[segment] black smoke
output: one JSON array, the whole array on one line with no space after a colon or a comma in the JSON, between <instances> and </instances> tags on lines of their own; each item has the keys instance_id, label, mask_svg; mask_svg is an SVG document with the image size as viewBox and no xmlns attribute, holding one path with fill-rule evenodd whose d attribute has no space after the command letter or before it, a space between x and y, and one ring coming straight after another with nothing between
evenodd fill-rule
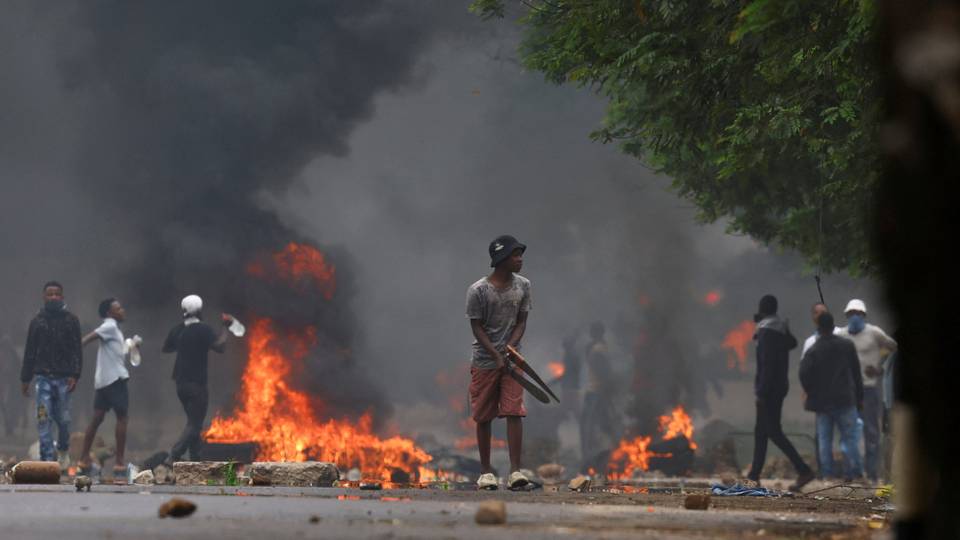
<instances>
[{"instance_id":1,"label":"black smoke","mask_svg":"<svg viewBox=\"0 0 960 540\"><path fill-rule=\"evenodd\" d=\"M170 365L157 357L164 330L178 321L178 300L189 292L203 295L212 321L221 309L248 318L267 315L290 329L311 325L319 329L319 346L311 358L313 390L324 395L334 413L388 408L350 354L357 327L349 305L354 288L351 261L344 248L320 246L337 270L337 291L329 301L315 291L280 286L250 276L245 270L250 261L280 249L290 241L310 243L259 203L265 194L284 191L308 161L318 155L345 155L350 131L373 114L373 96L412 83L411 67L423 48L446 28L437 15L441 2L344 1L284 1L135 2L98 0L44 4L17 2L6 6L1 70L22 82L2 90L3 139L28 148L33 159L63 151L63 162L36 187L9 167L4 182L7 200L40 195L58 200L36 214L17 216L13 223L34 225L5 233L4 249L20 265L45 271L36 284L56 273L82 306L98 296L117 295L130 307L130 328L148 337L145 362L133 387L147 401L171 399L154 381L168 376ZM242 364L242 351L235 347L227 368L220 371L232 381L215 389L214 403L227 404ZM19 155L10 160L30 174L47 166ZM41 261L34 248L49 234L58 246ZM42 127L35 140L15 128ZM96 322L90 313L80 313L83 321ZM66 140L57 145L58 130Z\"/></svg>"}]
</instances>

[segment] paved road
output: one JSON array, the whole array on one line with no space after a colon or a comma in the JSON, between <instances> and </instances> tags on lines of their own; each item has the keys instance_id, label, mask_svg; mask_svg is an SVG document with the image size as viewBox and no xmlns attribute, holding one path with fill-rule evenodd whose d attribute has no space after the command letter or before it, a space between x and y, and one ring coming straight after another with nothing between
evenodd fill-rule
<instances>
[{"instance_id":1,"label":"paved road","mask_svg":"<svg viewBox=\"0 0 960 540\"><path fill-rule=\"evenodd\" d=\"M347 490L202 487L198 488L152 487L148 489L95 486L93 493L75 493L70 486L33 487L0 485L0 539L111 539L142 540L158 538L192 539L197 538L300 538L457 539L522 538L526 540L568 538L693 538L716 537L740 538L751 532L775 536L816 538L862 526L856 517L843 514L788 513L729 510L688 511L678 507L625 504L571 504L559 495L554 499L544 493L534 499L525 499L523 494L429 493L400 491L366 492ZM472 519L481 498L507 499L508 521L506 526L480 527ZM199 507L193 516L181 519L158 519L157 507L175 495L194 501ZM320 522L310 522L315 515Z\"/></svg>"}]
</instances>

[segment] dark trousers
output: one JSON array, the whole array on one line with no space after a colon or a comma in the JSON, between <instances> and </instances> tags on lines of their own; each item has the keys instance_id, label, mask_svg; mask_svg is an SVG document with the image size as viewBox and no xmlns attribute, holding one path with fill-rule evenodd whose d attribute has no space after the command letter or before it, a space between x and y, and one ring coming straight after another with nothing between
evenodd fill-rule
<instances>
[{"instance_id":1,"label":"dark trousers","mask_svg":"<svg viewBox=\"0 0 960 540\"><path fill-rule=\"evenodd\" d=\"M876 386L870 387L864 387L863 409L861 416L863 423L864 447L864 469L869 479L875 482L878 477L878 473L880 442L880 424L882 405L880 388Z\"/></svg>"},{"instance_id":2,"label":"dark trousers","mask_svg":"<svg viewBox=\"0 0 960 540\"><path fill-rule=\"evenodd\" d=\"M171 450L171 461L180 461L183 455L189 450L191 460L198 461L202 443L201 434L208 407L208 392L205 384L183 382L177 384L177 395L187 416L187 423L180 437Z\"/></svg>"},{"instance_id":3,"label":"dark trousers","mask_svg":"<svg viewBox=\"0 0 960 540\"><path fill-rule=\"evenodd\" d=\"M757 408L755 430L755 441L752 467L748 476L751 480L758 480L765 462L767 450L767 441L770 440L785 454L799 474L810 472L810 468L802 459L795 448L782 431L781 418L783 401L785 396L758 398L756 404Z\"/></svg>"}]
</instances>

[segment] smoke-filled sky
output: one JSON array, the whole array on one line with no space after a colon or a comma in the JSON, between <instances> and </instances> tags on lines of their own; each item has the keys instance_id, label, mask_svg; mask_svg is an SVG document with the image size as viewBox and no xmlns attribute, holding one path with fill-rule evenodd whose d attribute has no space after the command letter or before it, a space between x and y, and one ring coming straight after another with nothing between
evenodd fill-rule
<instances>
[{"instance_id":1,"label":"smoke-filled sky","mask_svg":"<svg viewBox=\"0 0 960 540\"><path fill-rule=\"evenodd\" d=\"M68 301L88 329L94 326L96 300L111 294L127 300L132 331L159 337L176 321L179 298L190 291L202 293L216 309L307 314L327 327L336 343L353 347L352 358L368 380L353 392L360 406L383 399L368 395L378 387L389 401L409 404L434 397L434 373L468 362L470 336L463 314L466 287L488 271L487 243L506 232L529 244L524 272L533 282L534 303L526 343L529 358L538 366L559 357L561 338L595 320L606 321L626 372L632 364L629 350L642 332L653 342L668 338L699 381L724 372L723 334L755 311L757 298L769 291L780 296L798 335L808 334L807 308L816 298L813 282L797 259L725 234L722 225L697 226L691 205L666 191L667 182L611 147L591 142L587 134L601 122L603 100L587 92L548 84L516 63L517 30L511 22L483 23L465 11L467 2L406 0L347 2L156 2L86 1L45 3L5 1L0 22L0 254L0 329L19 338L39 303L40 284L51 277L66 282ZM235 275L252 255L291 240L310 240L331 253L344 292L333 308L305 309L316 297L269 297ZM827 300L836 309L853 294L880 305L871 284L827 277ZM724 295L719 305L709 309L699 299L714 288ZM225 389L236 389L238 369L220 369ZM661 355L643 360L654 371L677 362ZM213 405L229 406L229 393ZM168 362L154 374L166 378Z\"/></svg>"}]
</instances>

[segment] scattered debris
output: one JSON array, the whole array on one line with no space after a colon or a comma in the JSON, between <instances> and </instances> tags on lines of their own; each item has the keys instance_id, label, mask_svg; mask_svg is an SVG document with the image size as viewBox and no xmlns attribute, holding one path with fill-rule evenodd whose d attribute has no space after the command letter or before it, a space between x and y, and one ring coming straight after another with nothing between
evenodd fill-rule
<instances>
[{"instance_id":1,"label":"scattered debris","mask_svg":"<svg viewBox=\"0 0 960 540\"><path fill-rule=\"evenodd\" d=\"M92 484L93 483L90 477L81 475L76 477L74 481L74 484L77 492L82 492L85 488L87 492L90 492Z\"/></svg>"},{"instance_id":2,"label":"scattered debris","mask_svg":"<svg viewBox=\"0 0 960 540\"><path fill-rule=\"evenodd\" d=\"M321 522L322 520L321 516L314 515L309 518L309 522L312 524L317 524Z\"/></svg>"},{"instance_id":3,"label":"scattered debris","mask_svg":"<svg viewBox=\"0 0 960 540\"><path fill-rule=\"evenodd\" d=\"M500 525L506 523L506 506L503 501L495 500L489 500L481 503L478 508L475 517L476 523L482 525Z\"/></svg>"},{"instance_id":4,"label":"scattered debris","mask_svg":"<svg viewBox=\"0 0 960 540\"><path fill-rule=\"evenodd\" d=\"M158 511L158 517L163 518L169 517L178 518L186 517L194 513L197 507L194 503L185 499L177 498L173 498L161 505Z\"/></svg>"},{"instance_id":5,"label":"scattered debris","mask_svg":"<svg viewBox=\"0 0 960 540\"><path fill-rule=\"evenodd\" d=\"M691 494L686 496L684 503L684 508L692 510L706 510L710 507L711 498L711 494Z\"/></svg>"},{"instance_id":6,"label":"scattered debris","mask_svg":"<svg viewBox=\"0 0 960 540\"><path fill-rule=\"evenodd\" d=\"M49 462L39 461L22 461L14 466L11 471L12 484L59 484L61 475L60 464L54 461Z\"/></svg>"},{"instance_id":7,"label":"scattered debris","mask_svg":"<svg viewBox=\"0 0 960 540\"><path fill-rule=\"evenodd\" d=\"M362 475L360 470L356 468L351 468L347 473L345 479L349 482L360 482L362 478Z\"/></svg>"},{"instance_id":8,"label":"scattered debris","mask_svg":"<svg viewBox=\"0 0 960 540\"><path fill-rule=\"evenodd\" d=\"M155 483L159 485L174 483L174 477L170 468L160 463L153 468L154 478Z\"/></svg>"},{"instance_id":9,"label":"scattered debris","mask_svg":"<svg viewBox=\"0 0 960 540\"><path fill-rule=\"evenodd\" d=\"M362 490L381 490L383 485L379 482L361 482L358 487Z\"/></svg>"},{"instance_id":10,"label":"scattered debris","mask_svg":"<svg viewBox=\"0 0 960 540\"><path fill-rule=\"evenodd\" d=\"M733 486L714 485L711 490L712 494L716 496L780 496L778 492L766 488L758 487L748 487L738 483Z\"/></svg>"},{"instance_id":11,"label":"scattered debris","mask_svg":"<svg viewBox=\"0 0 960 540\"><path fill-rule=\"evenodd\" d=\"M152 470L147 469L138 473L132 480L134 484L143 485L151 485L155 483L155 478L154 474Z\"/></svg>"},{"instance_id":12,"label":"scattered debris","mask_svg":"<svg viewBox=\"0 0 960 540\"><path fill-rule=\"evenodd\" d=\"M537 468L537 475L546 483L550 484L555 483L559 483L562 479L565 469L563 466L556 463L548 463Z\"/></svg>"},{"instance_id":13,"label":"scattered debris","mask_svg":"<svg viewBox=\"0 0 960 540\"><path fill-rule=\"evenodd\" d=\"M583 491L588 489L591 485L591 477L583 475L579 475L574 478L568 483L568 489L575 491Z\"/></svg>"}]
</instances>

